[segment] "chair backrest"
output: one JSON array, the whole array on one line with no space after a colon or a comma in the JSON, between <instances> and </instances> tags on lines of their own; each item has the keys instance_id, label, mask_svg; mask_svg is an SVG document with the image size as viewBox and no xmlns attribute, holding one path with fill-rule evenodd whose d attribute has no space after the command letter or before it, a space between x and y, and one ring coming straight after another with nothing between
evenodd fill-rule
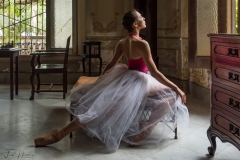
<instances>
[{"instance_id":1,"label":"chair backrest","mask_svg":"<svg viewBox=\"0 0 240 160\"><path fill-rule=\"evenodd\" d=\"M64 59L64 68L67 68L68 60L69 51L70 43L71 36L70 35L67 39L66 48L66 53Z\"/></svg>"},{"instance_id":2,"label":"chair backrest","mask_svg":"<svg viewBox=\"0 0 240 160\"><path fill-rule=\"evenodd\" d=\"M97 46L97 55L95 52L94 55L102 56L101 55L101 51L100 46L101 48L101 42L99 41L84 41L86 42L82 42L83 48L83 54L88 54L90 57L92 55L92 51L94 51L94 47L93 49L92 46ZM87 53L87 46L89 48Z\"/></svg>"}]
</instances>

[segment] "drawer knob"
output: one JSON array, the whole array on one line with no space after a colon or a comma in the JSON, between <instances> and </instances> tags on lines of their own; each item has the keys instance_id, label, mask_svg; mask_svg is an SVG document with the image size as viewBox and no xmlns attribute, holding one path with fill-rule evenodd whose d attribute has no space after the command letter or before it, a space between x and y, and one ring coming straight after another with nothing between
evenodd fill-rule
<instances>
[{"instance_id":1,"label":"drawer knob","mask_svg":"<svg viewBox=\"0 0 240 160\"><path fill-rule=\"evenodd\" d=\"M238 49L234 49L230 48L228 50L228 55L234 57L238 57Z\"/></svg>"},{"instance_id":2,"label":"drawer knob","mask_svg":"<svg viewBox=\"0 0 240 160\"><path fill-rule=\"evenodd\" d=\"M235 108L239 109L240 107L240 102L239 101L235 101L233 98L229 98L229 106Z\"/></svg>"},{"instance_id":3,"label":"drawer knob","mask_svg":"<svg viewBox=\"0 0 240 160\"><path fill-rule=\"evenodd\" d=\"M229 130L232 134L237 136L238 138L240 136L239 129L238 127L233 125L233 124L230 123L229 126Z\"/></svg>"},{"instance_id":4,"label":"drawer knob","mask_svg":"<svg viewBox=\"0 0 240 160\"><path fill-rule=\"evenodd\" d=\"M229 72L228 75L228 79L231 80L239 82L239 75L237 74L235 74L231 72Z\"/></svg>"}]
</instances>

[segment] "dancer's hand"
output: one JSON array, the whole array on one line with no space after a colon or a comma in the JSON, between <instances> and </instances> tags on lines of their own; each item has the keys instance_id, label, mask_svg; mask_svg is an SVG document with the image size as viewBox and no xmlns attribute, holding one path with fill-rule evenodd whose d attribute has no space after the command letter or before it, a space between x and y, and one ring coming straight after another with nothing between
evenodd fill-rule
<instances>
[{"instance_id":1,"label":"dancer's hand","mask_svg":"<svg viewBox=\"0 0 240 160\"><path fill-rule=\"evenodd\" d=\"M185 94L181 89L177 88L177 92L181 98L182 100L183 105L185 102L186 104L187 99Z\"/></svg>"}]
</instances>

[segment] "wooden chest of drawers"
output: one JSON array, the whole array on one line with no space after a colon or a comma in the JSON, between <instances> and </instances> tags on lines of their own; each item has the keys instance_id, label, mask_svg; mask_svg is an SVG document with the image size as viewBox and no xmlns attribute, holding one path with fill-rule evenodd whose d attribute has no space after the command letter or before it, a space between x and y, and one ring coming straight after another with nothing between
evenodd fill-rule
<instances>
[{"instance_id":1,"label":"wooden chest of drawers","mask_svg":"<svg viewBox=\"0 0 240 160\"><path fill-rule=\"evenodd\" d=\"M210 155L214 155L216 148L216 136L223 142L228 142L234 144L240 151L240 36L231 34L209 34L210 39L211 51L211 119L210 126L207 132L207 135L211 144L211 145L208 149Z\"/></svg>"}]
</instances>

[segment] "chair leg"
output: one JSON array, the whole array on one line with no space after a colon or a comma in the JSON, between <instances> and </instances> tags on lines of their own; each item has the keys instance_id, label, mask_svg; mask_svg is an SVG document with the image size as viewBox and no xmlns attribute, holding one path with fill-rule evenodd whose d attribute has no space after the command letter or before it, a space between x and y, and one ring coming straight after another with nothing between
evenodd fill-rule
<instances>
[{"instance_id":1,"label":"chair leg","mask_svg":"<svg viewBox=\"0 0 240 160\"><path fill-rule=\"evenodd\" d=\"M85 73L85 58L82 58L82 61L83 73Z\"/></svg>"},{"instance_id":2,"label":"chair leg","mask_svg":"<svg viewBox=\"0 0 240 160\"><path fill-rule=\"evenodd\" d=\"M33 72L30 77L30 81L32 88L30 100L33 100L34 99L35 89L34 82L33 84L35 74Z\"/></svg>"},{"instance_id":3,"label":"chair leg","mask_svg":"<svg viewBox=\"0 0 240 160\"><path fill-rule=\"evenodd\" d=\"M89 77L91 77L91 58L89 56L89 65L88 63L89 69Z\"/></svg>"},{"instance_id":4,"label":"chair leg","mask_svg":"<svg viewBox=\"0 0 240 160\"><path fill-rule=\"evenodd\" d=\"M62 83L63 87L63 99L65 99L66 89L66 75L67 74L63 73Z\"/></svg>"},{"instance_id":5,"label":"chair leg","mask_svg":"<svg viewBox=\"0 0 240 160\"><path fill-rule=\"evenodd\" d=\"M65 93L67 93L68 80L67 77L67 72L66 70L65 77L65 83L66 81L65 89Z\"/></svg>"},{"instance_id":6,"label":"chair leg","mask_svg":"<svg viewBox=\"0 0 240 160\"><path fill-rule=\"evenodd\" d=\"M175 135L174 139L178 139L177 132L177 127L176 127L174 132L175 134Z\"/></svg>"},{"instance_id":7,"label":"chair leg","mask_svg":"<svg viewBox=\"0 0 240 160\"><path fill-rule=\"evenodd\" d=\"M70 112L70 123L73 119L73 116ZM71 131L70 136L71 139L73 136Z\"/></svg>"},{"instance_id":8,"label":"chair leg","mask_svg":"<svg viewBox=\"0 0 240 160\"><path fill-rule=\"evenodd\" d=\"M38 81L37 86L37 90L40 90L40 86L41 82L40 83L40 78L39 74L36 74L37 79ZM39 93L38 91L37 93Z\"/></svg>"},{"instance_id":9,"label":"chair leg","mask_svg":"<svg viewBox=\"0 0 240 160\"><path fill-rule=\"evenodd\" d=\"M63 92L63 99L65 99L66 95L65 97L66 94L64 89Z\"/></svg>"},{"instance_id":10,"label":"chair leg","mask_svg":"<svg viewBox=\"0 0 240 160\"><path fill-rule=\"evenodd\" d=\"M100 63L100 68L99 75L101 75L102 69L102 59L103 58L99 57Z\"/></svg>"}]
</instances>

